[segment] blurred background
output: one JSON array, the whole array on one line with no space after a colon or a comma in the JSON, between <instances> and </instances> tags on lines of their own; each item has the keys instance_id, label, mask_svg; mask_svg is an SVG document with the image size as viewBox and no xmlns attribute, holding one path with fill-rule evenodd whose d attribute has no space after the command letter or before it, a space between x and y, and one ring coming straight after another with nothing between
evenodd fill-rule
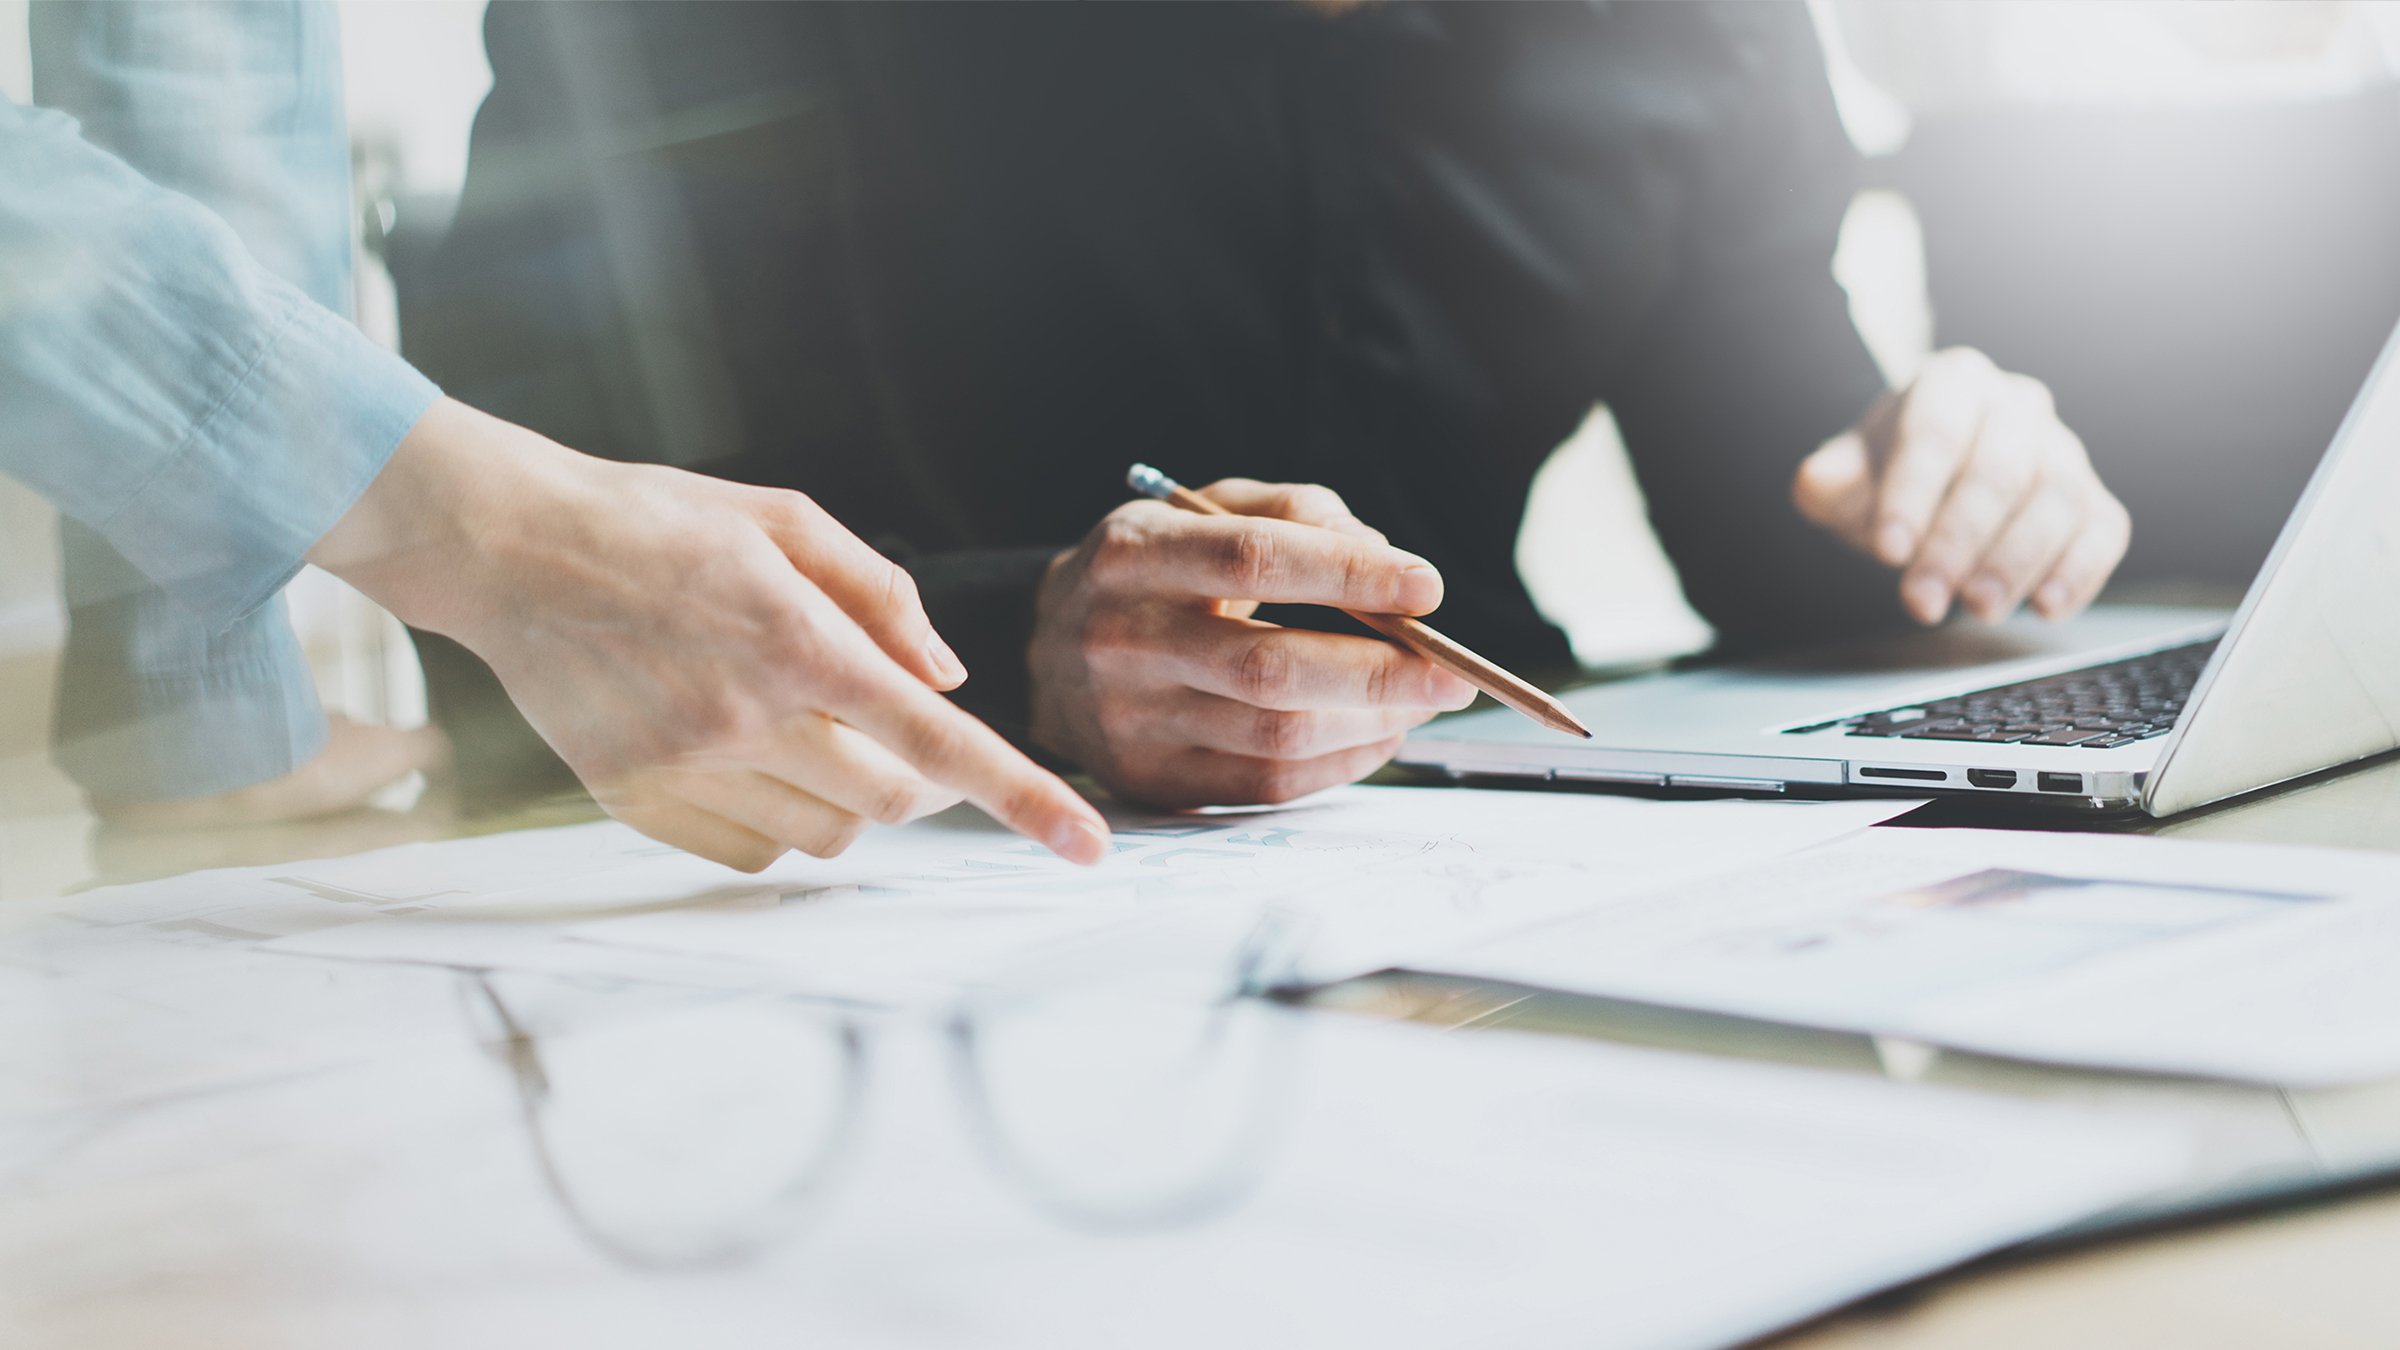
<instances>
[{"instance_id":1,"label":"blurred background","mask_svg":"<svg viewBox=\"0 0 2400 1350\"><path fill-rule=\"evenodd\" d=\"M2196 5L2149 0L1816 0L1812 5L1845 124L1869 163L1832 266L1887 377L1902 382L1934 345L1968 344L2045 381L2136 521L2126 587L2239 588L2257 566L2400 308L2400 4L2312 0ZM440 238L464 175L468 127L490 80L479 42L483 0L342 0L359 229L358 317L374 336L397 345L390 273ZM1708 641L1655 547L1605 409L1598 409L1537 480L1517 554L1537 599L1595 666L1690 652ZM69 785L42 764L61 621L49 514L30 494L0 479L0 898L46 892L38 851L13 845L89 828ZM409 725L424 719L423 685L399 625L330 578L309 573L294 586L294 610L331 709ZM0 0L0 93L26 97L25 0Z\"/></svg>"}]
</instances>

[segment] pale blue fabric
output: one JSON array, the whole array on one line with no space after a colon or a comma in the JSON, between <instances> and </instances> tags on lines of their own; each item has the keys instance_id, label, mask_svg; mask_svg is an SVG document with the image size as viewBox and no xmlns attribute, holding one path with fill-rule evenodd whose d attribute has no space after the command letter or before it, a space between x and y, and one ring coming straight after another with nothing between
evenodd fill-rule
<instances>
[{"instance_id":1,"label":"pale blue fabric","mask_svg":"<svg viewBox=\"0 0 2400 1350\"><path fill-rule=\"evenodd\" d=\"M343 318L349 281L348 166L334 6L309 0L37 0L32 15L36 109L0 102L0 466L52 499L63 513L71 631L56 734L61 764L97 797L180 798L247 785L289 771L322 747L325 724L278 595L312 545L354 501L438 391Z\"/></svg>"}]
</instances>

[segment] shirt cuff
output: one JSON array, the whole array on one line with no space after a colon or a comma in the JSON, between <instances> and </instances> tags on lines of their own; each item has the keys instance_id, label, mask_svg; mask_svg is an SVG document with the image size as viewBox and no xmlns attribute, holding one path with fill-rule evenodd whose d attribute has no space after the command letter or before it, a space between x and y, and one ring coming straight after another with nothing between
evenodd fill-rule
<instances>
[{"instance_id":1,"label":"shirt cuff","mask_svg":"<svg viewBox=\"0 0 2400 1350\"><path fill-rule=\"evenodd\" d=\"M1029 650L1037 591L1059 548L984 550L911 556L889 548L913 576L934 629L953 647L970 673L968 681L950 695L954 701L1022 747L1029 746L1030 696Z\"/></svg>"},{"instance_id":2,"label":"shirt cuff","mask_svg":"<svg viewBox=\"0 0 2400 1350\"><path fill-rule=\"evenodd\" d=\"M206 630L178 604L154 590L143 590L75 608L61 670L53 749L59 766L94 799L121 801L178 800L239 789L288 774L321 752L328 733L310 672L279 596L220 629Z\"/></svg>"},{"instance_id":3,"label":"shirt cuff","mask_svg":"<svg viewBox=\"0 0 2400 1350\"><path fill-rule=\"evenodd\" d=\"M98 527L123 554L212 631L225 629L266 603L299 569L306 553L351 507L440 392L433 383L336 314L286 288L290 303L266 349L160 470ZM208 530L193 529L194 521L212 522Z\"/></svg>"}]
</instances>

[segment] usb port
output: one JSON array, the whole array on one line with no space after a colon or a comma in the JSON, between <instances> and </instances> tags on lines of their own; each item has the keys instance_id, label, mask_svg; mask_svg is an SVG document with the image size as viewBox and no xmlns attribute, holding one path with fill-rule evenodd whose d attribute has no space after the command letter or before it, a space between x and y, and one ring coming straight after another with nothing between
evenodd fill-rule
<instances>
[{"instance_id":1,"label":"usb port","mask_svg":"<svg viewBox=\"0 0 2400 1350\"><path fill-rule=\"evenodd\" d=\"M2016 771L1981 769L1969 769L1966 774L1970 784L1976 787L1991 789L2009 789L2016 785L2019 776Z\"/></svg>"},{"instance_id":2,"label":"usb port","mask_svg":"<svg viewBox=\"0 0 2400 1350\"><path fill-rule=\"evenodd\" d=\"M2083 776L2075 773L2043 772L2038 775L2038 787L2041 792L2079 794L2083 791Z\"/></svg>"}]
</instances>

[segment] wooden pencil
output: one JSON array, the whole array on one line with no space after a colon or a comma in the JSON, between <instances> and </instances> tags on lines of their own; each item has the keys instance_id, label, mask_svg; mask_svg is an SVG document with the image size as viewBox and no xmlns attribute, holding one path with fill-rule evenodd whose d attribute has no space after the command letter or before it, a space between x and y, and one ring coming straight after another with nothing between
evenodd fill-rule
<instances>
[{"instance_id":1,"label":"wooden pencil","mask_svg":"<svg viewBox=\"0 0 2400 1350\"><path fill-rule=\"evenodd\" d=\"M1593 733L1557 701L1533 685L1460 644L1416 618L1403 615L1372 613L1343 609L1346 614L1380 634L1421 655L1510 708L1554 730L1590 739ZM1137 464L1128 469L1127 482L1135 491L1200 514L1229 515L1237 514L1187 488L1150 466Z\"/></svg>"}]
</instances>

